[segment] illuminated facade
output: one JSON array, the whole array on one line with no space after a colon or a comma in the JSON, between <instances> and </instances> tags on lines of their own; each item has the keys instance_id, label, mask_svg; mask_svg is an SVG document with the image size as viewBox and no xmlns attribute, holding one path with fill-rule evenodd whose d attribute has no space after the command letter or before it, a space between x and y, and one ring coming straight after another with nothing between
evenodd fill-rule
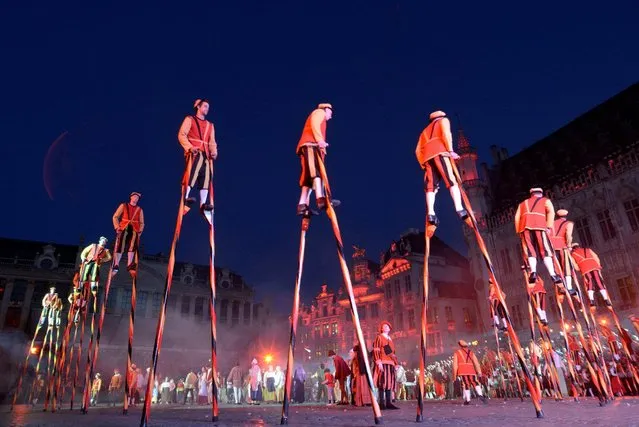
<instances>
[{"instance_id":1,"label":"illuminated facade","mask_svg":"<svg viewBox=\"0 0 639 427\"><path fill-rule=\"evenodd\" d=\"M527 328L527 299L521 271L521 249L513 224L514 213L518 203L528 197L529 187L542 187L557 209L564 208L569 211L569 219L575 222L574 240L595 250L602 260L604 277L614 305L619 312L637 308L639 261L639 150L639 103L639 84L635 84L521 152L511 157L504 148L491 147L494 165L489 169L484 162L478 169L476 152L462 133L458 134L458 149L463 180L478 218L482 234L487 244L503 290L507 295L507 301L514 325L518 328ZM481 301L487 298L487 274L483 260L472 235L466 232L476 289ZM558 320L553 294L548 292L549 321ZM489 319L488 304L481 304L482 318L488 325Z\"/></svg>"},{"instance_id":2,"label":"illuminated facade","mask_svg":"<svg viewBox=\"0 0 639 427\"><path fill-rule=\"evenodd\" d=\"M41 300L51 284L56 286L57 292L65 301L71 288L71 282L83 245L68 245L0 238L0 328L3 332L20 331L32 336L41 312ZM184 263L176 263L174 279L169 300L160 366L163 360L203 364L210 358L209 267ZM248 355L259 355L263 348L272 349L262 341L268 339L271 326L281 320L286 324L286 318L274 321L270 308L255 300L254 290L236 272L223 268L216 268L217 278L218 352L221 370L226 371L238 360L247 364ZM150 360L165 283L167 258L161 255L151 256L141 254L138 275L134 346L134 360ZM111 285L100 349L100 365L123 366L126 359L129 318L131 303L131 279L124 268L114 278ZM101 289L109 270L103 265ZM188 366L189 370L197 366Z\"/></svg>"},{"instance_id":3,"label":"illuminated facade","mask_svg":"<svg viewBox=\"0 0 639 427\"><path fill-rule=\"evenodd\" d=\"M382 320L389 320L393 326L392 334L399 358L413 364L417 363L420 332L420 306L422 287L424 234L410 229L381 256L381 265L366 259L364 251L357 248L353 257L351 273L358 312L367 346L371 346ZM459 339L472 339L478 337L479 330L477 302L467 260L436 237L431 242L428 335L428 355L435 357L450 353ZM302 310L301 331L301 344L305 349L306 360L325 361L328 350L335 350L345 356L357 341L352 321L349 301L345 292L341 290L336 293L329 290L327 285L322 285L321 291L315 298L312 304Z\"/></svg>"}]
</instances>

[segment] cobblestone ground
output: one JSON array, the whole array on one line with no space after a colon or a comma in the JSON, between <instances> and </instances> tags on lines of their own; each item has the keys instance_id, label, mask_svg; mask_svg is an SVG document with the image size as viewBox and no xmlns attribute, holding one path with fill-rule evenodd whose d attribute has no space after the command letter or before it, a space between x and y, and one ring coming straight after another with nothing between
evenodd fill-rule
<instances>
[{"instance_id":1,"label":"cobblestone ground","mask_svg":"<svg viewBox=\"0 0 639 427\"><path fill-rule=\"evenodd\" d=\"M531 402L492 400L486 405L475 403L463 407L460 401L426 401L424 426L513 426L517 427L576 426L639 426L639 398L620 398L601 408L594 399L583 399L579 402L569 401L544 401L545 419L537 419ZM6 405L0 411L0 426L82 426L90 427L113 426L140 426L140 408L131 408L128 416L121 415L121 409L101 406L90 408L89 414L83 415L77 410L72 412L66 409L53 414L43 412L41 407L17 406L12 413ZM371 408L355 408L336 406L301 405L291 407L289 415L289 426L374 426ZM220 420L214 426L261 426L280 425L281 407L277 404L276 405L221 407ZM210 407L153 406L149 426L211 426ZM414 426L416 402L400 402L400 411L384 411L383 425L388 426Z\"/></svg>"}]
</instances>

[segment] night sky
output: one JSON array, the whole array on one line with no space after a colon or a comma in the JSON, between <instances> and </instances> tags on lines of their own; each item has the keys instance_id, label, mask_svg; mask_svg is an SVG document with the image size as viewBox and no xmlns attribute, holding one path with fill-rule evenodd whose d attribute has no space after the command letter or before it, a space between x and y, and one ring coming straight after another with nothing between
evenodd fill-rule
<instances>
[{"instance_id":1,"label":"night sky","mask_svg":"<svg viewBox=\"0 0 639 427\"><path fill-rule=\"evenodd\" d=\"M488 2L372 1L234 1L125 3L67 7L64 2L3 6L0 15L2 82L0 89L1 181L4 206L1 236L75 244L83 234L89 243L103 234L112 239L111 214L131 191L142 191L147 227L143 237L146 253L168 252L176 217L184 155L175 134L196 98L209 97L212 109L209 117L216 125L219 153L215 174L217 263L239 272L263 294L272 289L292 293L299 237L299 219L294 215L298 197L299 162L294 151L305 119L318 102L332 102L335 115L328 125L328 171L335 198L343 200L338 215L348 255L352 244L362 245L373 259L407 228L420 228L424 219L422 174L413 154L417 139L433 109L444 109L452 118L455 135L460 123L483 160L490 163L489 145L503 145L513 154L635 82L639 75L637 20L639 5L636 1L565 5L561 2L536 2L533 9L509 1L495 7ZM303 288L306 299L315 294L324 279L336 289L341 279L328 219L315 220L309 233ZM207 223L194 212L187 215L177 259L207 263ZM440 236L460 251L465 251L460 227L449 200L439 204ZM45 162L53 197L48 195L42 178ZM64 131L68 132L46 157L50 146Z\"/></svg>"}]
</instances>

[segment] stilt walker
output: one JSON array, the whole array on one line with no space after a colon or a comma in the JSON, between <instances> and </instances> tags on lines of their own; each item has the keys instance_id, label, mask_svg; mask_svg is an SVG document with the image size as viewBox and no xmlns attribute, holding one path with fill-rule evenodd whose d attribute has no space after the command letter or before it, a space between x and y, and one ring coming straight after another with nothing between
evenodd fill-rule
<instances>
[{"instance_id":1,"label":"stilt walker","mask_svg":"<svg viewBox=\"0 0 639 427\"><path fill-rule=\"evenodd\" d=\"M374 421L377 425L382 423L382 415L373 392L374 383L370 368L367 348L361 328L349 270L344 257L342 238L334 208L339 202L333 199L324 163L324 158L328 145L326 141L326 122L332 118L333 108L331 104L322 103L309 115L298 143L296 152L301 159L302 171L300 181L301 193L297 209L298 215L302 216L302 234L300 244L300 255L298 259L298 275L296 281L296 286L293 311L291 319L291 336L289 344L288 361L287 365L292 368L299 306L299 285L301 281L303 254L305 243L305 234L310 223L310 217L313 213L310 208L310 196L312 191L316 191L316 201L318 209L325 210L331 222L336 242L339 262L342 271L343 279L349 298L354 325L364 362L374 416ZM281 424L288 424L288 413L293 369L289 369L286 376L285 393L282 412Z\"/></svg>"},{"instance_id":2,"label":"stilt walker","mask_svg":"<svg viewBox=\"0 0 639 427\"><path fill-rule=\"evenodd\" d=\"M36 340L42 327L47 320L49 311L51 309L51 305L58 296L55 292L56 287L50 287L49 293L44 296L42 302L42 309L38 323L29 347L27 350L27 354L23 366L20 377L19 376L17 387L13 397L11 411L15 405L21 390L21 386L29 364L29 360L32 354ZM45 337L46 335L46 329L45 331Z\"/></svg>"},{"instance_id":3,"label":"stilt walker","mask_svg":"<svg viewBox=\"0 0 639 427\"><path fill-rule=\"evenodd\" d=\"M131 275L132 283L127 360L127 366L125 372L129 372L132 364L132 348L134 332L135 318L135 312L137 296L137 274L139 262L139 242L145 226L144 215L144 211L138 204L142 194L138 192L132 192L129 197L129 202L120 204L116 210L112 219L117 238L114 253L115 253L112 268L112 274L109 275L109 282L107 282L107 294L111 278L114 275L119 271L119 264L124 252L127 252L127 269ZM128 414L129 394L128 375L125 375L125 384L123 413ZM106 304L103 304L103 311ZM85 394L85 401L88 397Z\"/></svg>"},{"instance_id":4,"label":"stilt walker","mask_svg":"<svg viewBox=\"0 0 639 427\"><path fill-rule=\"evenodd\" d=\"M210 266L210 275L211 297L210 306L211 316L212 374L213 378L217 377L216 337L215 296L215 290L213 204L213 164L218 155L214 124L206 120L209 109L209 102L205 99L197 99L194 104L194 114L186 117L183 122L178 133L178 139L185 152L186 166L182 181L180 202L172 244L170 251L163 299L160 310L147 386L140 424L143 427L147 425L150 413L152 394L159 353L161 348L166 316L167 303L171 288L175 262L175 255L179 238L184 215L188 212L196 199L190 194L195 187L199 188L200 202L200 210L209 224L210 250L211 255ZM218 421L219 413L217 395L217 386L213 380L212 391L212 421Z\"/></svg>"},{"instance_id":5,"label":"stilt walker","mask_svg":"<svg viewBox=\"0 0 639 427\"><path fill-rule=\"evenodd\" d=\"M436 193L442 180L449 190L457 213L462 220L466 219L468 215L462 204L460 187L454 176L453 167L453 161L460 157L453 150L452 138L450 123L444 112L437 111L430 114L430 122L420 135L415 152L418 162L424 171L424 187L426 203L426 217L423 289L421 311L420 358L420 373L425 372L427 311L428 307L429 271L428 266L430 243L430 239L434 234L439 223L435 210ZM416 422L423 422L423 410L424 378L420 375L418 385L420 390L417 394L418 403L417 408Z\"/></svg>"},{"instance_id":6,"label":"stilt walker","mask_svg":"<svg viewBox=\"0 0 639 427\"><path fill-rule=\"evenodd\" d=\"M95 317L98 310L98 299L99 271L101 265L112 260L111 252L106 247L108 240L104 237L100 237L98 244L92 244L86 247L81 254L81 261L87 263L87 267L85 270L85 277L80 279L85 283L89 281L91 294L93 301L93 308L91 318L90 339L87 354L87 362L85 368L85 384L81 408L83 413L87 413L89 400L86 396L90 394L91 380L91 372L93 368L93 350L95 335Z\"/></svg>"},{"instance_id":7,"label":"stilt walker","mask_svg":"<svg viewBox=\"0 0 639 427\"><path fill-rule=\"evenodd\" d=\"M485 242L481 234L469 200L461 185L462 180L454 160L460 157L453 151L452 136L450 125L445 113L437 110L430 115L431 122L421 134L416 151L418 161L425 172L425 180L427 215L428 223L436 226L438 222L434 209L436 190L441 179L449 189L458 216L472 229L488 270L489 277L493 282L497 289L501 291ZM537 418L542 418L543 414L535 388L532 382L532 377L525 363L524 353L512 326L505 301L501 300L506 312L506 318L510 335L525 376L526 383L534 404Z\"/></svg>"},{"instance_id":8,"label":"stilt walker","mask_svg":"<svg viewBox=\"0 0 639 427\"><path fill-rule=\"evenodd\" d=\"M62 299L58 297L51 308L48 321L53 324L54 342L53 353L50 347L49 362L47 369L47 388L45 400L45 412L48 408L50 400L52 405L51 410L55 413L56 407L54 395L55 383L57 375L57 361L60 342L60 332L61 314L63 307Z\"/></svg>"},{"instance_id":9,"label":"stilt walker","mask_svg":"<svg viewBox=\"0 0 639 427\"><path fill-rule=\"evenodd\" d=\"M514 378L516 382L517 388L520 398L523 403L524 397L521 381L518 370L516 365L515 360L519 360L521 368L521 360L515 354L513 350L512 343L510 336L510 329L504 333L508 344L509 353L505 353L504 356L507 355L514 374ZM538 404L542 403L541 402L541 395L537 393L536 398L531 394L531 399L538 399ZM523 372L522 368L522 372L524 375L528 375Z\"/></svg>"}]
</instances>

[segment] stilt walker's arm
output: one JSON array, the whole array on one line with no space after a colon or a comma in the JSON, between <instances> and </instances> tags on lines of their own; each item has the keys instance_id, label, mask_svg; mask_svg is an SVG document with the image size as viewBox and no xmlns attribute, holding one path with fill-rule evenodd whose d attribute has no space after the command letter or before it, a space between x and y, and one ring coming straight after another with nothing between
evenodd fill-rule
<instances>
[{"instance_id":1,"label":"stilt walker's arm","mask_svg":"<svg viewBox=\"0 0 639 427\"><path fill-rule=\"evenodd\" d=\"M350 277L350 273L344 255L342 238L335 212L331 202L332 199L331 192L323 159L318 157L318 163L322 180L326 190L327 204L327 215L331 221L336 243L339 261L342 272L344 284L348 293L355 329L364 360L368 384L370 389L371 401L374 414L374 420L375 424L382 424L382 414L377 400L374 395L373 390L374 385L368 355L368 349L362 332L356 304L353 288Z\"/></svg>"},{"instance_id":2,"label":"stilt walker's arm","mask_svg":"<svg viewBox=\"0 0 639 427\"><path fill-rule=\"evenodd\" d=\"M294 292L294 297L291 321L290 338L289 343L284 395L281 420L280 424L284 425L288 424L289 403L291 399L291 395L294 370L294 355L296 340L297 327L299 320L300 291L304 260L306 237L306 232L310 225L310 217L302 217L300 241L298 256L298 262L297 269Z\"/></svg>"}]
</instances>

